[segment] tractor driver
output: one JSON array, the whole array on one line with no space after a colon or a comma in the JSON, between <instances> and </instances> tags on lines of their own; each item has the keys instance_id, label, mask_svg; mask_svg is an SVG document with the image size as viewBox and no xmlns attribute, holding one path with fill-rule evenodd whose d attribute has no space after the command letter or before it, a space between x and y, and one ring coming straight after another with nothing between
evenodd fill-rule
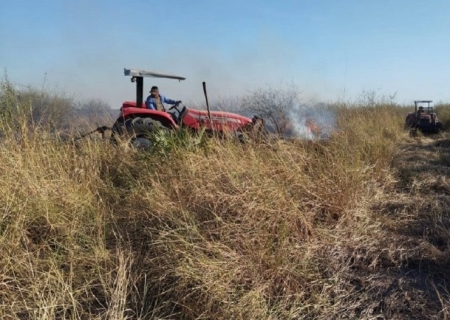
<instances>
[{"instance_id":1,"label":"tractor driver","mask_svg":"<svg viewBox=\"0 0 450 320\"><path fill-rule=\"evenodd\" d=\"M177 101L167 98L163 95L159 93L159 90L157 86L152 86L150 91L150 95L147 98L145 104L147 109L157 110L161 111L165 111L164 104L165 103L170 104L174 104L181 103L181 101Z\"/></svg>"},{"instance_id":2,"label":"tractor driver","mask_svg":"<svg viewBox=\"0 0 450 320\"><path fill-rule=\"evenodd\" d=\"M418 109L417 114L420 115L422 113L424 113L424 109L423 106L420 106Z\"/></svg>"}]
</instances>

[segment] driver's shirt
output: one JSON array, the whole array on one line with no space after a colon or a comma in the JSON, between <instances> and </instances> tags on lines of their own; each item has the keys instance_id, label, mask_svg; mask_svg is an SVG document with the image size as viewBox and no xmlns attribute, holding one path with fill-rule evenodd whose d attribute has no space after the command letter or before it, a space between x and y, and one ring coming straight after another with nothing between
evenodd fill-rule
<instances>
[{"instance_id":1,"label":"driver's shirt","mask_svg":"<svg viewBox=\"0 0 450 320\"><path fill-rule=\"evenodd\" d=\"M161 97L154 97L155 102L156 106L156 108L159 112L160 111L164 110L164 107L161 101Z\"/></svg>"},{"instance_id":2,"label":"driver's shirt","mask_svg":"<svg viewBox=\"0 0 450 320\"><path fill-rule=\"evenodd\" d=\"M172 104L176 104L177 101L170 99L161 94L160 94L158 98L154 97L151 95L148 96L145 103L145 107L148 109L155 110L164 110L164 106L163 103Z\"/></svg>"}]
</instances>

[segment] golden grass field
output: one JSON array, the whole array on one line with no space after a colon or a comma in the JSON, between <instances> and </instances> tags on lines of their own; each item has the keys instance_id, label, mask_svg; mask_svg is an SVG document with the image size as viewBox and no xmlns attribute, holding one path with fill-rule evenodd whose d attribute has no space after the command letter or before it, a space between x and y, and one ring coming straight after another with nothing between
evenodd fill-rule
<instances>
[{"instance_id":1,"label":"golden grass field","mask_svg":"<svg viewBox=\"0 0 450 320\"><path fill-rule=\"evenodd\" d=\"M51 139L24 122L20 115L12 122L6 118L2 121L3 135L0 145L0 318L6 319L450 319L450 136L410 138L403 128L405 109L391 105L377 105L372 107L351 108L337 107L337 131L327 141L275 140L268 145L241 144L184 136L171 138L158 145L155 152L138 152L126 146L112 147L108 141L85 140L77 147ZM450 120L448 106L437 111Z\"/></svg>"}]
</instances>

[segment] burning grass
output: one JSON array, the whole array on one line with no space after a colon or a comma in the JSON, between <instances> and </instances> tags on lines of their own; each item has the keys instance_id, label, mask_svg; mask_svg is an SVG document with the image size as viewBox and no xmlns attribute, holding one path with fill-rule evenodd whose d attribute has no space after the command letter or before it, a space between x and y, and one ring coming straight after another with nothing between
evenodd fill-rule
<instances>
[{"instance_id":1,"label":"burning grass","mask_svg":"<svg viewBox=\"0 0 450 320\"><path fill-rule=\"evenodd\" d=\"M137 152L124 146L117 147L87 140L77 147L56 141L43 141L40 135L24 127L19 141L4 124L5 135L0 146L0 213L0 243L2 255L0 262L0 316L11 319L163 319L313 319L374 318L419 319L449 317L448 272L446 267L449 251L448 180L444 168L449 163L446 143L417 146L402 130L403 112L390 105L360 108L336 108L338 130L326 141L278 140L268 145L246 145L182 136L163 140L153 153Z\"/></svg>"}]
</instances>

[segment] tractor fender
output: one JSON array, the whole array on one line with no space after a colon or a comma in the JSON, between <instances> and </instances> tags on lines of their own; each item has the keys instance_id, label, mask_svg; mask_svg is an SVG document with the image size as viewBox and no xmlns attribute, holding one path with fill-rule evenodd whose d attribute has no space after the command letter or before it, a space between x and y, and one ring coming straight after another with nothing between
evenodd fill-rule
<instances>
[{"instance_id":1,"label":"tractor fender","mask_svg":"<svg viewBox=\"0 0 450 320\"><path fill-rule=\"evenodd\" d=\"M122 109L121 116L124 119L139 117L142 118L150 118L161 123L165 127L172 129L178 129L178 126L170 114L164 111L153 110L140 108L129 107Z\"/></svg>"}]
</instances>

